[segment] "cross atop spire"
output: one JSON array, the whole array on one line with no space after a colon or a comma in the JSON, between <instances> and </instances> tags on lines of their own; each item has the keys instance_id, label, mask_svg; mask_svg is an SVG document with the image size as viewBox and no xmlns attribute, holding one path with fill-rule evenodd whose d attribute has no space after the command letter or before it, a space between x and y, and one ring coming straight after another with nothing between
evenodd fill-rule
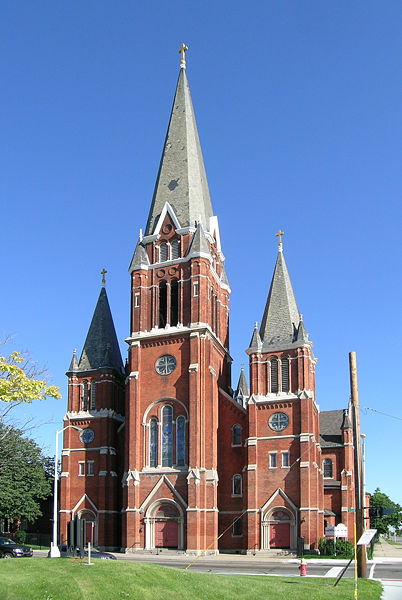
<instances>
[{"instance_id":1,"label":"cross atop spire","mask_svg":"<svg viewBox=\"0 0 402 600\"><path fill-rule=\"evenodd\" d=\"M105 275L107 272L107 270L103 268L101 272L100 273L102 276L102 287L105 287L106 279L105 280Z\"/></svg>"},{"instance_id":2,"label":"cross atop spire","mask_svg":"<svg viewBox=\"0 0 402 600\"><path fill-rule=\"evenodd\" d=\"M275 235L279 238L278 243L279 249L281 250L283 245L282 241L282 237L284 234L284 232L279 229L277 233Z\"/></svg>"},{"instance_id":3,"label":"cross atop spire","mask_svg":"<svg viewBox=\"0 0 402 600\"><path fill-rule=\"evenodd\" d=\"M186 62L185 53L188 49L188 47L186 44L182 43L181 47L179 49L179 53L181 54L180 67L185 69L186 67Z\"/></svg>"}]
</instances>

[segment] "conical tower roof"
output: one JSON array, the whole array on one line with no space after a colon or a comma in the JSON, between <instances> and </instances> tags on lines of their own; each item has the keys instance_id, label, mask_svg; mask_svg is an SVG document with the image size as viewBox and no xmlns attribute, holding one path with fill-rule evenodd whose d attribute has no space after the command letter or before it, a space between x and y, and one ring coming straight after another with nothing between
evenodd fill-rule
<instances>
[{"instance_id":1,"label":"conical tower roof","mask_svg":"<svg viewBox=\"0 0 402 600\"><path fill-rule=\"evenodd\" d=\"M240 394L242 397L249 397L249 389L247 383L246 377L244 372L244 368L242 365L238 384L236 392L236 396L237 398Z\"/></svg>"},{"instance_id":2,"label":"conical tower roof","mask_svg":"<svg viewBox=\"0 0 402 600\"><path fill-rule=\"evenodd\" d=\"M296 341L300 320L299 311L283 253L282 244L280 243L278 255L270 288L260 330L260 336L264 346L282 346L290 344Z\"/></svg>"},{"instance_id":3,"label":"conical tower roof","mask_svg":"<svg viewBox=\"0 0 402 600\"><path fill-rule=\"evenodd\" d=\"M153 234L156 224L166 202L170 204L182 228L190 226L194 227L196 221L200 221L209 232L209 219L213 214L208 185L191 96L184 63L180 71L168 128L145 233L146 236Z\"/></svg>"},{"instance_id":4,"label":"conical tower roof","mask_svg":"<svg viewBox=\"0 0 402 600\"><path fill-rule=\"evenodd\" d=\"M105 287L102 287L95 309L82 352L78 367L78 371L88 371L103 368L111 368L122 374L123 368L123 364L108 300Z\"/></svg>"},{"instance_id":5,"label":"conical tower roof","mask_svg":"<svg viewBox=\"0 0 402 600\"><path fill-rule=\"evenodd\" d=\"M77 358L76 349L74 349L73 354L68 371L66 372L68 373L72 373L78 371L78 362Z\"/></svg>"}]
</instances>

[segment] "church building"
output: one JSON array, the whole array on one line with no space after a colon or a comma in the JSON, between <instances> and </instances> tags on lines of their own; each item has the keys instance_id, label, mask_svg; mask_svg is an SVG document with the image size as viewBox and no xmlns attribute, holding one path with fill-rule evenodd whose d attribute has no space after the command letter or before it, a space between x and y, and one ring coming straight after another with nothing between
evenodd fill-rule
<instances>
[{"instance_id":1,"label":"church building","mask_svg":"<svg viewBox=\"0 0 402 600\"><path fill-rule=\"evenodd\" d=\"M63 448L60 499L60 543L92 543L101 548L134 552L168 548L189 552L254 552L296 548L299 542L307 551L316 549L327 525L345 524L352 537L354 492L352 428L349 409L320 412L315 393L315 370L317 361L297 303L285 260L281 231L277 232L279 246L266 305L262 298L260 319L248 341L249 387L243 368L236 391L232 390L229 342L229 300L231 289L225 267L217 217L213 211L186 71L185 49L183 44L178 81L147 223L136 244L129 269L131 295L127 361L123 363L103 278L101 290L79 360L75 352L67 373L69 386Z\"/></svg>"}]
</instances>

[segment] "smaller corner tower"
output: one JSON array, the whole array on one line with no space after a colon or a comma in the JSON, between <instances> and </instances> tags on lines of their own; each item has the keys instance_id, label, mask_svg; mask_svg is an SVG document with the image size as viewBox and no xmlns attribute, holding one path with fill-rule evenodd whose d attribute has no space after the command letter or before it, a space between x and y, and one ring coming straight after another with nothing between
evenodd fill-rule
<instances>
[{"instance_id":1,"label":"smaller corner tower","mask_svg":"<svg viewBox=\"0 0 402 600\"><path fill-rule=\"evenodd\" d=\"M248 506L256 511L249 514L249 533L248 548L257 547L264 549L287 547L295 549L298 537L303 537L308 548L322 533L323 500L319 437L319 411L315 397L315 371L316 359L298 307L284 256L282 239L283 231L276 233L279 239L278 254L260 329L256 323L248 351L250 371L249 429L248 450Z\"/></svg>"},{"instance_id":2,"label":"smaller corner tower","mask_svg":"<svg viewBox=\"0 0 402 600\"><path fill-rule=\"evenodd\" d=\"M105 286L105 269L102 273L102 286L79 361L75 350L68 372L68 409L64 419L64 438L62 455L60 534L60 543L85 544L90 541L104 548L120 548L120 514L121 499L120 484L122 469L122 436L120 432L124 423L124 382L125 374Z\"/></svg>"}]
</instances>

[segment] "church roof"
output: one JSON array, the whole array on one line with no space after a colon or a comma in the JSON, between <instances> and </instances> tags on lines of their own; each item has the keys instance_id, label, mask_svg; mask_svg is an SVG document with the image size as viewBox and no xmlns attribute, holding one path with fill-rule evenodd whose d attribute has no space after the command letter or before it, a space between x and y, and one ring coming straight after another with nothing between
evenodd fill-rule
<instances>
[{"instance_id":1,"label":"church roof","mask_svg":"<svg viewBox=\"0 0 402 600\"><path fill-rule=\"evenodd\" d=\"M103 368L111 368L121 373L123 370L123 364L112 317L105 287L102 287L94 312L79 362L78 371L88 371Z\"/></svg>"},{"instance_id":2,"label":"church roof","mask_svg":"<svg viewBox=\"0 0 402 600\"><path fill-rule=\"evenodd\" d=\"M321 447L331 447L341 445L343 444L342 437L342 426L344 422L344 410L333 410L329 411L324 411L320 413L320 441Z\"/></svg>"},{"instance_id":3,"label":"church roof","mask_svg":"<svg viewBox=\"0 0 402 600\"><path fill-rule=\"evenodd\" d=\"M266 305L260 329L260 336L264 346L273 346L278 347L291 344L296 341L300 321L300 317L292 285L281 246L280 246Z\"/></svg>"},{"instance_id":4,"label":"church roof","mask_svg":"<svg viewBox=\"0 0 402 600\"><path fill-rule=\"evenodd\" d=\"M208 185L192 102L185 68L181 68L179 76L169 124L162 154L151 206L146 227L145 235L150 235L154 233L155 226L166 202L173 208L181 227L195 226L195 222L201 221L204 227L209 231L209 219L213 214Z\"/></svg>"}]
</instances>

